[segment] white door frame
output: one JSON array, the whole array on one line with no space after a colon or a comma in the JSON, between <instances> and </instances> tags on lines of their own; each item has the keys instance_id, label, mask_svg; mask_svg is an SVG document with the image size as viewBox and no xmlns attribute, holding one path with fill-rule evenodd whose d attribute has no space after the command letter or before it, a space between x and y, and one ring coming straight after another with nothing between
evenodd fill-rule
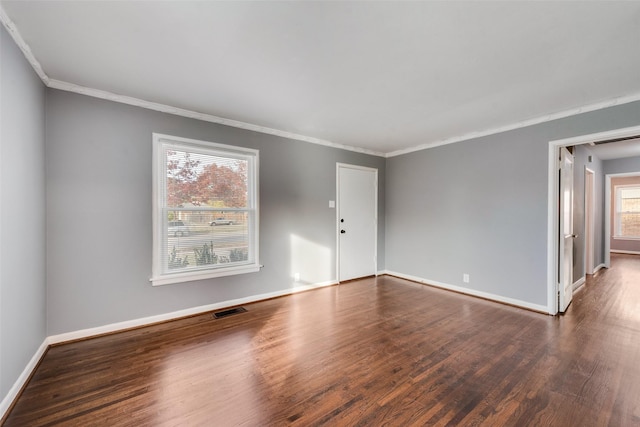
<instances>
[{"instance_id":1,"label":"white door frame","mask_svg":"<svg viewBox=\"0 0 640 427\"><path fill-rule=\"evenodd\" d=\"M340 168L347 168L371 172L374 172L375 178L375 208L374 217L375 221L374 250L374 267L375 273L377 276L378 268L377 260L378 254L377 250L378 236L378 190L379 186L378 177L378 169L370 167L349 164L337 162L336 165L336 277L338 282L340 282L340 199Z\"/></svg>"},{"instance_id":2,"label":"white door frame","mask_svg":"<svg viewBox=\"0 0 640 427\"><path fill-rule=\"evenodd\" d=\"M594 257L595 251L594 244L595 220L594 222L595 206L595 171L585 166L584 174L585 182L585 205L584 209L585 215L584 228L585 244L584 257L585 277L586 279L586 274L593 275L594 267ZM588 195L587 191L587 186L590 181L590 191ZM586 221L588 217L590 221Z\"/></svg>"},{"instance_id":3,"label":"white door frame","mask_svg":"<svg viewBox=\"0 0 640 427\"><path fill-rule=\"evenodd\" d=\"M604 263L606 268L610 268L611 239L611 199L612 196L611 191L611 179L614 178L635 177L640 176L640 172L630 172L628 173L606 174L605 177L605 232L604 236L605 242L605 261Z\"/></svg>"},{"instance_id":4,"label":"white door frame","mask_svg":"<svg viewBox=\"0 0 640 427\"><path fill-rule=\"evenodd\" d=\"M576 234L574 232L574 208L575 176L575 156L565 147L561 147L558 162L558 169L560 178L559 209L559 234L558 238L559 246L559 258L558 263L559 273L558 277L559 283L558 289L559 311L566 312L573 296L574 278L574 251Z\"/></svg>"},{"instance_id":5,"label":"white door frame","mask_svg":"<svg viewBox=\"0 0 640 427\"><path fill-rule=\"evenodd\" d=\"M559 208L558 204L559 192L559 179L556 166L558 162L560 147L585 144L590 142L635 136L640 133L640 126L625 128L567 138L550 141L548 149L548 214L547 223L548 223L547 238L547 306L549 314L554 315L558 313L558 261L558 247L559 219L557 213ZM608 246L607 240L605 238L605 246ZM608 252L605 252L605 257L607 257Z\"/></svg>"}]
</instances>

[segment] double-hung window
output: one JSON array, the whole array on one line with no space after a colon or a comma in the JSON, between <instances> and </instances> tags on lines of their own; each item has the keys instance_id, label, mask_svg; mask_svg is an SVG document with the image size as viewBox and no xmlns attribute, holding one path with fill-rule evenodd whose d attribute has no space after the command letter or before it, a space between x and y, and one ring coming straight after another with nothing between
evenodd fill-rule
<instances>
[{"instance_id":1,"label":"double-hung window","mask_svg":"<svg viewBox=\"0 0 640 427\"><path fill-rule=\"evenodd\" d=\"M151 280L154 285L160 285L259 271L258 243L258 151L244 148L153 133L153 275Z\"/></svg>"},{"instance_id":2,"label":"double-hung window","mask_svg":"<svg viewBox=\"0 0 640 427\"><path fill-rule=\"evenodd\" d=\"M640 239L640 186L636 185L623 185L615 187L615 201L614 238Z\"/></svg>"}]
</instances>

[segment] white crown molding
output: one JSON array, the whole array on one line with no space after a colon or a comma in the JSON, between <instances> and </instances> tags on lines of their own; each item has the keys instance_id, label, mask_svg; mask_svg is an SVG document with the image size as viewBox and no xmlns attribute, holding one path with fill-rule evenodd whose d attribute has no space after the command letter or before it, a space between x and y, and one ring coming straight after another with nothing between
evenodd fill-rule
<instances>
[{"instance_id":1,"label":"white crown molding","mask_svg":"<svg viewBox=\"0 0 640 427\"><path fill-rule=\"evenodd\" d=\"M386 153L387 158L431 148L463 141L522 128L584 113L633 102L640 101L640 93L630 95L596 103L543 116L499 127L492 128L482 131L474 132L450 138L423 144L409 148Z\"/></svg>"},{"instance_id":2,"label":"white crown molding","mask_svg":"<svg viewBox=\"0 0 640 427\"><path fill-rule=\"evenodd\" d=\"M45 85L52 88L76 93L107 100L171 114L253 131L335 148L387 158L401 155L491 135L522 128L584 113L633 102L640 101L640 93L618 98L543 116L503 126L427 143L404 149L386 153L358 147L340 144L325 140L235 120L179 108L100 90L82 86L46 77Z\"/></svg>"},{"instance_id":3,"label":"white crown molding","mask_svg":"<svg viewBox=\"0 0 640 427\"><path fill-rule=\"evenodd\" d=\"M90 88L54 79L49 79L48 87L121 103L176 115L243 129L282 137L330 147L382 157L384 157L385 153L358 147L351 146L281 130L257 125L249 123L193 111L122 95L116 94L102 90Z\"/></svg>"},{"instance_id":4,"label":"white crown molding","mask_svg":"<svg viewBox=\"0 0 640 427\"><path fill-rule=\"evenodd\" d=\"M13 22L6 13L4 9L0 4L0 20L44 84L48 87L148 109L219 124L310 143L371 155L388 158L445 145L517 129L558 119L640 100L640 93L630 95L596 103L502 126L426 143L412 147L386 153L359 147L341 144L317 138L212 115L170 106L110 92L78 85L50 78L44 71L41 65L32 52L29 46L24 40Z\"/></svg>"},{"instance_id":5,"label":"white crown molding","mask_svg":"<svg viewBox=\"0 0 640 427\"><path fill-rule=\"evenodd\" d=\"M5 12L4 8L0 4L0 20L39 77L47 87L76 93L148 109L233 127L310 143L381 157L385 157L385 153L363 148L336 143L322 139L239 121L193 111L113 93L107 91L85 87L51 78L47 75L18 30L11 18Z\"/></svg>"},{"instance_id":6,"label":"white crown molding","mask_svg":"<svg viewBox=\"0 0 640 427\"><path fill-rule=\"evenodd\" d=\"M25 57L45 85L48 85L50 79L44 71L38 60L34 56L28 44L25 42L14 23L6 13L3 7L0 4L0 21L11 36L16 44L23 53Z\"/></svg>"}]
</instances>

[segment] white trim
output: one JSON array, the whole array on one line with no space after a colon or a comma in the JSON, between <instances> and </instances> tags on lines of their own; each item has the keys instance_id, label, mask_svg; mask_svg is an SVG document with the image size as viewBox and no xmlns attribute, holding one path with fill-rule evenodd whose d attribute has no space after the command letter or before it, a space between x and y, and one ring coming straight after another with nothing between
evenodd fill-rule
<instances>
[{"instance_id":1,"label":"white trim","mask_svg":"<svg viewBox=\"0 0 640 427\"><path fill-rule=\"evenodd\" d=\"M152 133L152 203L153 245L152 276L150 280L153 286L172 284L213 278L239 274L252 273L260 270L259 246L259 150L157 133ZM178 270L174 272L166 270L167 234L162 216L160 211L167 207L166 194L166 152L170 149L183 150L224 157L229 157L241 159L247 161L248 207L241 209L249 214L249 260L245 264L224 266L220 264L206 268ZM200 210L212 210L204 207Z\"/></svg>"},{"instance_id":2,"label":"white trim","mask_svg":"<svg viewBox=\"0 0 640 427\"><path fill-rule=\"evenodd\" d=\"M342 144L322 139L244 122L171 106L102 90L90 88L54 79L48 79L45 83L48 87L144 108L148 109L219 124L300 141L366 154L387 158L418 151L509 131L555 120L566 117L628 103L640 101L640 93L614 99L541 117L504 126L492 128L423 144L417 146L385 153L379 151Z\"/></svg>"},{"instance_id":3,"label":"white trim","mask_svg":"<svg viewBox=\"0 0 640 427\"><path fill-rule=\"evenodd\" d=\"M387 270L384 270L385 274L440 288L457 292L472 296L490 300L528 309L544 313L548 312L547 307L543 305L535 304L520 300L489 293L469 288L462 287L415 276Z\"/></svg>"},{"instance_id":4,"label":"white trim","mask_svg":"<svg viewBox=\"0 0 640 427\"><path fill-rule=\"evenodd\" d=\"M582 135L550 141L552 143L562 146L582 145L591 142L605 141L611 139L624 138L636 136L640 135L640 125L638 126L634 126L589 134Z\"/></svg>"},{"instance_id":5,"label":"white trim","mask_svg":"<svg viewBox=\"0 0 640 427\"><path fill-rule=\"evenodd\" d=\"M377 272L378 258L378 207L379 176L378 173L378 169L370 167L337 162L336 165L336 251L336 271L335 273L339 283L340 279L340 210L340 168L354 169L374 173L375 181L375 186L374 190L375 194L375 208L374 215L375 219L374 244L374 272Z\"/></svg>"},{"instance_id":6,"label":"white trim","mask_svg":"<svg viewBox=\"0 0 640 427\"><path fill-rule=\"evenodd\" d=\"M0 4L0 20L38 76L47 87L75 93L152 110L238 128L300 141L382 157L385 157L385 153L363 148L341 144L317 138L244 122L171 106L128 96L116 94L108 91L82 86L72 83L50 78L44 71L41 65L32 52L29 45L24 40L14 23L5 12L4 8Z\"/></svg>"},{"instance_id":7,"label":"white trim","mask_svg":"<svg viewBox=\"0 0 640 427\"><path fill-rule=\"evenodd\" d=\"M149 279L153 286L159 286L203 280L241 274L252 273L260 271L261 266L251 263L253 264L229 267L224 267L216 269L203 270L179 273L155 276Z\"/></svg>"},{"instance_id":8,"label":"white trim","mask_svg":"<svg viewBox=\"0 0 640 427\"><path fill-rule=\"evenodd\" d=\"M21 374L15 382L0 404L0 420L4 416L28 380L49 347L50 346L76 340L89 338L101 335L172 320L229 307L257 302L265 300L338 284L336 280L307 285L303 285L288 289L205 305L158 315L110 324L46 337Z\"/></svg>"},{"instance_id":9,"label":"white trim","mask_svg":"<svg viewBox=\"0 0 640 427\"><path fill-rule=\"evenodd\" d=\"M52 79L47 75L16 27L0 4L0 20L12 37L44 84L51 88L67 91L162 112L243 129L326 146L387 158L431 148L522 128L563 118L633 102L640 100L640 93L633 94L554 113L527 120L452 137L434 141L408 148L385 153L377 151L333 142L317 138L212 115L184 109L92 88L86 87L63 81Z\"/></svg>"},{"instance_id":10,"label":"white trim","mask_svg":"<svg viewBox=\"0 0 640 427\"><path fill-rule=\"evenodd\" d=\"M604 237L604 242L605 246L604 253L605 258L604 265L606 268L610 268L611 238L611 209L612 211L611 203L612 193L611 195L612 178L619 178L639 176L639 174L636 170L636 172L605 174L605 186L604 190L605 194L605 210L604 214L605 218ZM640 133L640 126L635 127L637 133Z\"/></svg>"},{"instance_id":11,"label":"white trim","mask_svg":"<svg viewBox=\"0 0 640 427\"><path fill-rule=\"evenodd\" d=\"M3 189L2 180L0 180L0 242L4 241L2 238L3 233L2 231L3 227L2 226L3 223L2 218L3 217L2 200ZM2 379L3 353L2 348L3 344L2 333L2 329L0 326L0 384ZM0 402L0 422L1 422L10 403L5 403L6 395ZM3 145L1 140L2 138L2 114L0 114L0 166L2 163L3 156L2 149ZM2 258L0 255L0 281L3 276L3 267ZM2 286L0 282L0 308L2 306ZM0 16L4 15L4 11L0 4ZM0 64L0 83L2 80L2 67Z\"/></svg>"},{"instance_id":12,"label":"white trim","mask_svg":"<svg viewBox=\"0 0 640 427\"><path fill-rule=\"evenodd\" d=\"M610 266L611 224L611 176L607 174L605 177L604 200L604 245L604 263L605 267L609 268Z\"/></svg>"},{"instance_id":13,"label":"white trim","mask_svg":"<svg viewBox=\"0 0 640 427\"><path fill-rule=\"evenodd\" d=\"M4 417L11 406L30 377L49 347L50 343L49 338L45 338L40 346L27 364L18 378L0 403L0 420Z\"/></svg>"},{"instance_id":14,"label":"white trim","mask_svg":"<svg viewBox=\"0 0 640 427\"><path fill-rule=\"evenodd\" d=\"M600 270L607 267L606 266L604 263L597 265L596 268L594 270L593 274L597 273Z\"/></svg>"},{"instance_id":15,"label":"white trim","mask_svg":"<svg viewBox=\"0 0 640 427\"><path fill-rule=\"evenodd\" d=\"M554 315L558 313L558 294L559 290L558 273L558 242L557 238L559 231L559 219L557 213L559 210L559 201L558 203L559 192L558 161L560 144L550 142L548 154L548 183L547 242L547 309L550 314Z\"/></svg>"},{"instance_id":16,"label":"white trim","mask_svg":"<svg viewBox=\"0 0 640 427\"><path fill-rule=\"evenodd\" d=\"M622 250L611 249L610 252L613 253L627 254L636 255L640 255L640 251L636 251Z\"/></svg>"},{"instance_id":17,"label":"white trim","mask_svg":"<svg viewBox=\"0 0 640 427\"><path fill-rule=\"evenodd\" d=\"M627 236L618 234L621 230L620 216L625 212L621 212L621 193L620 189L629 188L633 188L637 189L640 188L640 184L634 183L636 184L623 184L613 185L614 192L613 196L615 204L614 215L614 233L613 240L640 240L640 236ZM640 174L636 175L636 176L640 177Z\"/></svg>"},{"instance_id":18,"label":"white trim","mask_svg":"<svg viewBox=\"0 0 640 427\"><path fill-rule=\"evenodd\" d=\"M557 302L558 283L557 278L557 250L558 220L557 216L558 208L558 176L556 168L559 148L565 146L576 145L605 140L633 136L640 134L640 126L634 126L625 128L549 141L548 158L548 198L547 227L547 296L548 312L555 315L558 311ZM605 266L609 267L609 232L605 237ZM611 186L609 181L605 187L605 192ZM605 216L609 216L609 209L605 209ZM610 224L607 217L604 224ZM605 203L609 200L610 196L605 198ZM610 228L605 227L605 231Z\"/></svg>"},{"instance_id":19,"label":"white trim","mask_svg":"<svg viewBox=\"0 0 640 427\"><path fill-rule=\"evenodd\" d=\"M594 111L628 103L635 102L640 100L640 93L614 98L610 100L589 104L584 106L542 116L528 120L475 132L423 144L409 148L386 153L387 158L435 147L463 141L508 131L522 128L584 113ZM576 144L566 144L570 146Z\"/></svg>"},{"instance_id":20,"label":"white trim","mask_svg":"<svg viewBox=\"0 0 640 427\"><path fill-rule=\"evenodd\" d=\"M6 13L1 4L0 6L0 21L3 25L25 57L36 73L45 85L49 86L50 79L44 71L41 65L32 52L29 45L25 42L14 23Z\"/></svg>"},{"instance_id":21,"label":"white trim","mask_svg":"<svg viewBox=\"0 0 640 427\"><path fill-rule=\"evenodd\" d=\"M595 250L595 229L594 225L595 205L595 171L589 168L585 164L584 171L584 204L585 202L584 210L585 214L584 225L584 256L583 260L584 264L585 274L592 274ZM587 185L590 180L591 182L591 194L587 194ZM587 224L587 214L591 223ZM591 253L589 253L589 248L591 248Z\"/></svg>"},{"instance_id":22,"label":"white trim","mask_svg":"<svg viewBox=\"0 0 640 427\"><path fill-rule=\"evenodd\" d=\"M208 312L224 308L258 302L264 300L293 294L318 288L336 285L338 281L327 281L314 284L298 286L293 288L262 294L220 302L152 316L95 327L51 336L48 339L51 345L80 339L84 339L96 336L144 326L156 323L163 322Z\"/></svg>"},{"instance_id":23,"label":"white trim","mask_svg":"<svg viewBox=\"0 0 640 427\"><path fill-rule=\"evenodd\" d=\"M586 280L586 276L584 276L582 277L573 283L572 287L573 291L574 292L584 284L585 284Z\"/></svg>"},{"instance_id":24,"label":"white trim","mask_svg":"<svg viewBox=\"0 0 640 427\"><path fill-rule=\"evenodd\" d=\"M132 97L118 94L102 90L90 88L54 79L50 79L48 86L52 88L116 102L185 117L247 130L320 145L377 156L381 157L385 157L384 153L368 149L336 143L330 141L249 123L185 109Z\"/></svg>"}]
</instances>

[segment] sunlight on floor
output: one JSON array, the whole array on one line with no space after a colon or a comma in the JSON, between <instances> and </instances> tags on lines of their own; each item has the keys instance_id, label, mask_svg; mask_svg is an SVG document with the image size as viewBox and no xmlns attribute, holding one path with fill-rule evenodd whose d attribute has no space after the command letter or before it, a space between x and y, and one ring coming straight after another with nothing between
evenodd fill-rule
<instances>
[{"instance_id":1,"label":"sunlight on floor","mask_svg":"<svg viewBox=\"0 0 640 427\"><path fill-rule=\"evenodd\" d=\"M212 342L202 342L168 355L160 373L160 390L157 397L159 410L157 414L158 420L164 423L171 420L182 423L193 417L202 418L201 412L216 407L222 408L232 406L235 399L241 399L246 404L247 400L259 407L260 397L254 393L256 377L253 375L255 362L252 350L252 337L250 331L239 329L230 334L216 337ZM234 415L231 410L227 420L228 425L234 425L249 414L241 412ZM230 350L238 356L230 361L224 354ZM221 360L215 371L211 370L211 360ZM218 344L224 341L229 341L225 347ZM244 366L244 369L233 369L239 366ZM251 414L258 419L260 414ZM203 347L210 347L204 352ZM225 366L230 363L234 366Z\"/></svg>"}]
</instances>

